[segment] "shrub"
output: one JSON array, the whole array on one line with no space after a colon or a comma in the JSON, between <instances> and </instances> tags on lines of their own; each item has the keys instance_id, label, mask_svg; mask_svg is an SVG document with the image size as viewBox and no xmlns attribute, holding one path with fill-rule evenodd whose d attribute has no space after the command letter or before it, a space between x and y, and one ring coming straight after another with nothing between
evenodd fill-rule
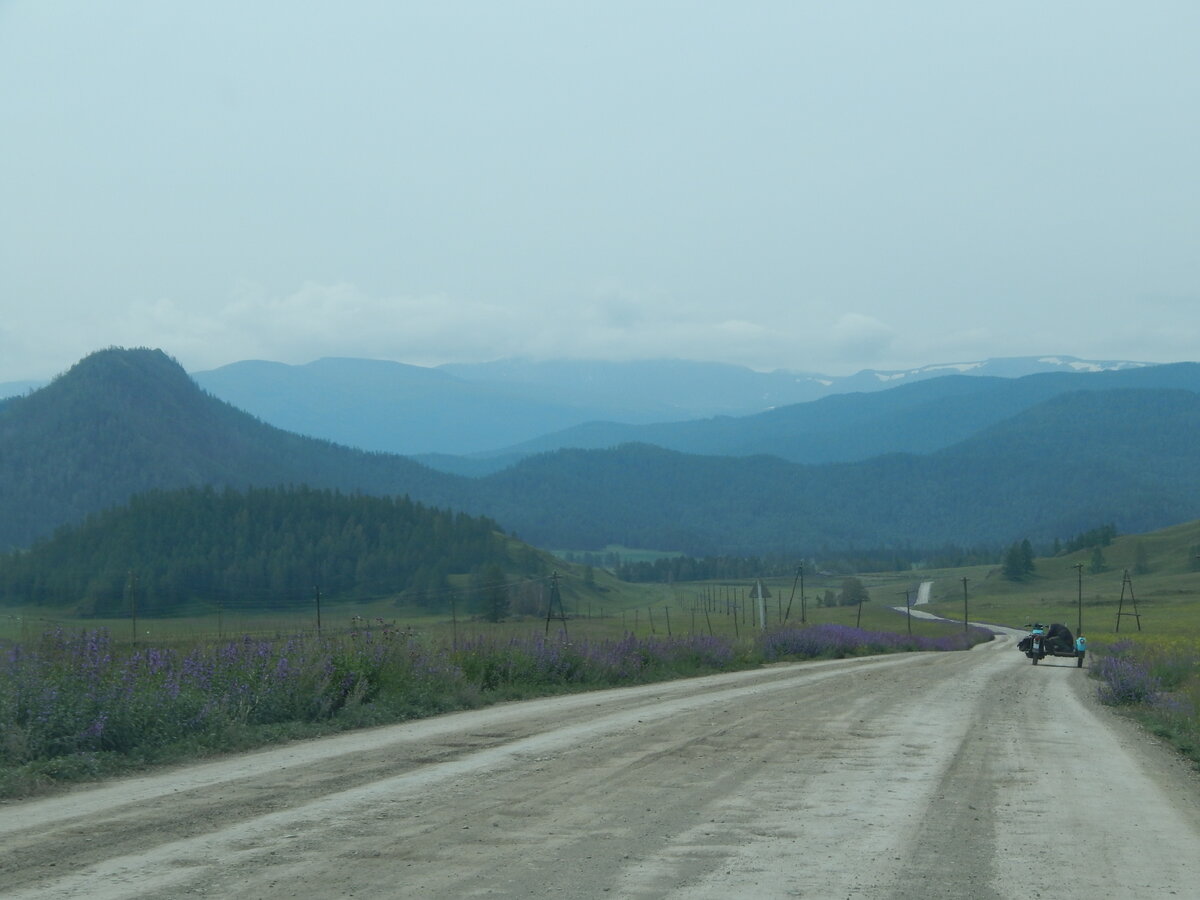
<instances>
[{"instance_id":1,"label":"shrub","mask_svg":"<svg viewBox=\"0 0 1200 900\"><path fill-rule=\"evenodd\" d=\"M1146 665L1130 657L1118 656L1103 656L1093 668L1093 672L1101 679L1102 684L1099 690L1099 696L1102 702L1108 705L1124 705L1153 702L1158 696L1161 690L1161 682L1152 675Z\"/></svg>"}]
</instances>

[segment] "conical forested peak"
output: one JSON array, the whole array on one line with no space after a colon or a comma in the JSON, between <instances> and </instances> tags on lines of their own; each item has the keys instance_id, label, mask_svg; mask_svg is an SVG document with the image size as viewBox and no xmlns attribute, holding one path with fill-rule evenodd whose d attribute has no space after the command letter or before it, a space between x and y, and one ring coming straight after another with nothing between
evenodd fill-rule
<instances>
[{"instance_id":1,"label":"conical forested peak","mask_svg":"<svg viewBox=\"0 0 1200 900\"><path fill-rule=\"evenodd\" d=\"M146 348L111 348L91 353L53 381L49 387L61 392L65 391L100 396L119 396L131 399L157 397L161 399L171 396L179 398L202 393L180 364L161 350Z\"/></svg>"},{"instance_id":2,"label":"conical forested peak","mask_svg":"<svg viewBox=\"0 0 1200 900\"><path fill-rule=\"evenodd\" d=\"M110 347L90 354L76 363L63 375L58 378L87 378L110 379L153 377L158 378L171 377L185 381L190 380L180 364L162 350L143 347L133 348Z\"/></svg>"},{"instance_id":3,"label":"conical forested peak","mask_svg":"<svg viewBox=\"0 0 1200 900\"><path fill-rule=\"evenodd\" d=\"M25 423L36 422L42 427L56 428L121 419L164 418L184 410L194 410L207 398L178 363L161 350L142 348L130 349L110 348L89 355L58 376L48 385L23 397L16 398L3 409L12 426L15 420Z\"/></svg>"},{"instance_id":4,"label":"conical forested peak","mask_svg":"<svg viewBox=\"0 0 1200 900\"><path fill-rule=\"evenodd\" d=\"M27 545L33 538L143 491L205 485L244 487L301 484L380 494L406 494L419 482L445 483L451 480L404 458L373 455L280 431L202 391L176 361L158 349L104 349L85 358L44 388L0 406L0 504L8 514L0 520L0 548Z\"/></svg>"}]
</instances>

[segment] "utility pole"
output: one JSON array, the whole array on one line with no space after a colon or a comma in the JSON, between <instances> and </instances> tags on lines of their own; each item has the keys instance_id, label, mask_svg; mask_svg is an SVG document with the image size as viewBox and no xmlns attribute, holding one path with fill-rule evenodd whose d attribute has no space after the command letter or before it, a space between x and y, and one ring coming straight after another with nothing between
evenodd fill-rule
<instances>
[{"instance_id":1,"label":"utility pole","mask_svg":"<svg viewBox=\"0 0 1200 900\"><path fill-rule=\"evenodd\" d=\"M316 608L316 625L318 637L320 636L322 627L321 618L321 607L320 603L321 599L321 594L319 586L314 585Z\"/></svg>"},{"instance_id":2,"label":"utility pole","mask_svg":"<svg viewBox=\"0 0 1200 900\"><path fill-rule=\"evenodd\" d=\"M911 603L910 596L911 592L906 590L903 594L906 598L906 615L908 635L911 636L912 632L911 625Z\"/></svg>"},{"instance_id":3,"label":"utility pole","mask_svg":"<svg viewBox=\"0 0 1200 900\"><path fill-rule=\"evenodd\" d=\"M1082 575L1083 563L1078 563L1074 566L1077 570L1077 623L1076 636L1080 635L1082 631Z\"/></svg>"},{"instance_id":4,"label":"utility pole","mask_svg":"<svg viewBox=\"0 0 1200 900\"><path fill-rule=\"evenodd\" d=\"M962 577L964 605L964 632L968 632L968 619L969 615L968 610L968 597L967 588L968 578Z\"/></svg>"},{"instance_id":5,"label":"utility pole","mask_svg":"<svg viewBox=\"0 0 1200 900\"><path fill-rule=\"evenodd\" d=\"M1119 634L1122 616L1130 616L1134 617L1139 633L1141 631L1140 616L1138 612L1136 600L1134 595L1132 582L1128 568L1124 572L1121 597L1118 610L1116 628L1116 632ZM1124 612L1123 608L1125 599L1126 587L1128 587L1129 597L1132 604L1133 612Z\"/></svg>"},{"instance_id":6,"label":"utility pole","mask_svg":"<svg viewBox=\"0 0 1200 900\"><path fill-rule=\"evenodd\" d=\"M795 595L797 583L802 576L803 567L801 565L797 570L787 608L782 620L785 624L790 614L790 612ZM803 606L803 595L802 597L802 608Z\"/></svg>"},{"instance_id":7,"label":"utility pole","mask_svg":"<svg viewBox=\"0 0 1200 900\"><path fill-rule=\"evenodd\" d=\"M138 577L134 571L129 570L129 588L131 615L132 644L136 647L137 643L137 607L136 598Z\"/></svg>"},{"instance_id":8,"label":"utility pole","mask_svg":"<svg viewBox=\"0 0 1200 900\"><path fill-rule=\"evenodd\" d=\"M801 624L806 624L806 601L804 581L804 569L802 564L799 568L800 580L801 617Z\"/></svg>"}]
</instances>

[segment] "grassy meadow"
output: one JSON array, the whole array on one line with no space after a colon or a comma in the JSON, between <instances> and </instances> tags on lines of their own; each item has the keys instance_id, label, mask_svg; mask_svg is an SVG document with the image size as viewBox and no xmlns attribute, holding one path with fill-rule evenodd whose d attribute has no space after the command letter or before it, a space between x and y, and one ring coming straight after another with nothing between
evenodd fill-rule
<instances>
[{"instance_id":1,"label":"grassy meadow","mask_svg":"<svg viewBox=\"0 0 1200 900\"><path fill-rule=\"evenodd\" d=\"M198 617L89 620L56 616L43 609L8 609L0 614L0 797L24 796L67 784L274 742L399 721L506 700L729 671L782 660L841 657L885 652L962 650L990 636L955 625L911 619L871 603L859 609L806 609L796 599L785 623L787 597L774 593L763 605L767 628L759 628L748 584L701 584L672 587L621 584L603 572L576 573L565 567L562 589L566 618L525 615L494 624L469 614L434 615L389 604L326 604L318 631L316 608L275 613L218 611Z\"/></svg>"},{"instance_id":2,"label":"grassy meadow","mask_svg":"<svg viewBox=\"0 0 1200 900\"><path fill-rule=\"evenodd\" d=\"M796 575L762 580L767 597L759 605L754 581L661 585L623 584L601 569L563 563L561 585L565 618L518 612L502 623L489 623L458 602L448 615L380 601L368 604L325 603L318 614L316 605L277 611L223 611L171 618L83 619L42 608L4 608L0 617L0 796L21 796L67 783L284 740L397 721L504 700L726 671L786 659L825 658L893 651L963 649L987 636L962 626L964 577L970 619L1021 628L1028 621L1082 623L1100 696L1200 762L1196 709L1200 704L1200 522L1144 536L1120 537L1103 550L1104 570L1094 573L1092 551L1036 561L1035 573L1022 582L1005 581L997 567L860 574L871 598L859 607L825 607L816 599L840 590L843 576L805 572L802 588ZM939 623L904 614L922 581L932 582L931 603L920 608L951 620Z\"/></svg>"},{"instance_id":3,"label":"grassy meadow","mask_svg":"<svg viewBox=\"0 0 1200 900\"><path fill-rule=\"evenodd\" d=\"M738 640L752 637L759 629L754 580L668 585L624 583L600 568L584 575L584 567L563 563L561 587L565 622L555 613L547 625L548 592L538 603L539 613L514 613L501 623L486 622L461 599L453 609L433 613L415 606L398 606L387 599L368 603L323 603L320 613L320 631L329 634L350 633L368 623L381 624L447 646L479 636L507 638L542 634L593 639L619 639L629 634L640 637L704 635ZM51 629L104 629L116 643L174 645L244 636L268 638L318 631L318 617L315 600L303 606L276 610L221 610L213 604L204 614L159 617L79 618L60 610L32 607L0 607L0 641L28 641ZM796 577L763 579L765 626L808 624L860 625L867 630L900 631L933 638L954 630L951 626L898 614L892 607L905 607L904 584L914 592L924 573L903 576L860 575L871 591L872 601L857 607L818 607L815 598L841 587L842 576L806 575L803 603Z\"/></svg>"},{"instance_id":4,"label":"grassy meadow","mask_svg":"<svg viewBox=\"0 0 1200 900\"><path fill-rule=\"evenodd\" d=\"M1118 537L1108 546L1102 548L1103 571L1092 571L1092 550L1082 550L1072 554L1036 560L1035 572L1022 582L1004 580L999 566L920 573L935 581L928 610L936 614L961 618L963 609L963 580L965 576L971 620L1021 627L1030 622L1062 622L1074 631L1082 619L1082 631L1092 644L1123 638L1143 639L1152 637L1200 639L1200 528L1200 523L1189 523L1149 534Z\"/></svg>"}]
</instances>

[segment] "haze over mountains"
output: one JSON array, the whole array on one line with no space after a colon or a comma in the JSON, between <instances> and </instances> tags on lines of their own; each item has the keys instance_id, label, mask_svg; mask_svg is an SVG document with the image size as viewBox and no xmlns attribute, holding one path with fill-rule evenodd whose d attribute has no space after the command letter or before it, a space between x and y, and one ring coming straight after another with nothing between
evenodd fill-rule
<instances>
[{"instance_id":1,"label":"haze over mountains","mask_svg":"<svg viewBox=\"0 0 1200 900\"><path fill-rule=\"evenodd\" d=\"M422 457L438 466L446 455L502 460L466 465L473 471L494 470L520 456L566 446L601 447L636 439L687 449L688 439L671 437L705 431L705 427L663 430L665 424L721 417L742 417L847 393L873 393L955 375L1012 379L1036 373L1093 373L1145 367L1145 362L1084 360L1061 356L996 359L892 371L865 370L846 377L781 371L759 372L742 366L677 360L616 362L564 360L538 362L515 359L476 364L449 364L432 368L371 359L325 358L303 365L248 360L191 375L208 392L282 429L362 449ZM0 398L23 394L45 384L33 381L0 383ZM740 452L717 446L695 452ZM445 461L452 468L464 466L463 461Z\"/></svg>"},{"instance_id":2,"label":"haze over mountains","mask_svg":"<svg viewBox=\"0 0 1200 900\"><path fill-rule=\"evenodd\" d=\"M299 367L251 360L192 375L202 388L280 428L365 449L424 456L430 464L461 469L464 463L437 459L433 454L500 458L500 464L466 467L473 474L496 469L517 456L567 446L604 447L628 440L666 440L657 431L609 430L594 423L647 426L724 416L740 417L846 393L869 393L954 375L1010 379L1035 373L1119 371L1143 366L1137 362L1080 360L1069 357L1042 357L937 365L902 371L865 371L842 377L779 371L762 373L741 366L672 360L622 362L505 360L480 364L456 364L430 368L363 359L322 359ZM590 430L554 434L586 424Z\"/></svg>"},{"instance_id":3,"label":"haze over mountains","mask_svg":"<svg viewBox=\"0 0 1200 900\"><path fill-rule=\"evenodd\" d=\"M1200 437L1200 365L1119 366L1110 371L1041 373L1020 378L944 376L871 393L844 394L742 417L636 426L638 443L542 451L477 479L440 472L397 455L366 452L280 430L210 395L160 350L110 350L91 355L45 388L0 404L0 547L25 546L36 538L152 487L303 485L383 495L405 494L422 503L490 516L516 536L544 548L598 549L612 543L705 555L819 553L823 548L1000 545L1022 537L1050 542L1111 521L1123 532L1142 531L1200 517L1200 480L1190 451ZM409 409L394 412L396 428L420 432L427 424ZM431 395L441 398L449 372L405 373L426 380ZM347 422L359 403L344 394ZM499 408L505 389L493 387L492 405ZM659 436L670 446L652 446L647 438ZM414 404L425 395L410 384ZM483 427L468 417L462 428Z\"/></svg>"}]
</instances>

